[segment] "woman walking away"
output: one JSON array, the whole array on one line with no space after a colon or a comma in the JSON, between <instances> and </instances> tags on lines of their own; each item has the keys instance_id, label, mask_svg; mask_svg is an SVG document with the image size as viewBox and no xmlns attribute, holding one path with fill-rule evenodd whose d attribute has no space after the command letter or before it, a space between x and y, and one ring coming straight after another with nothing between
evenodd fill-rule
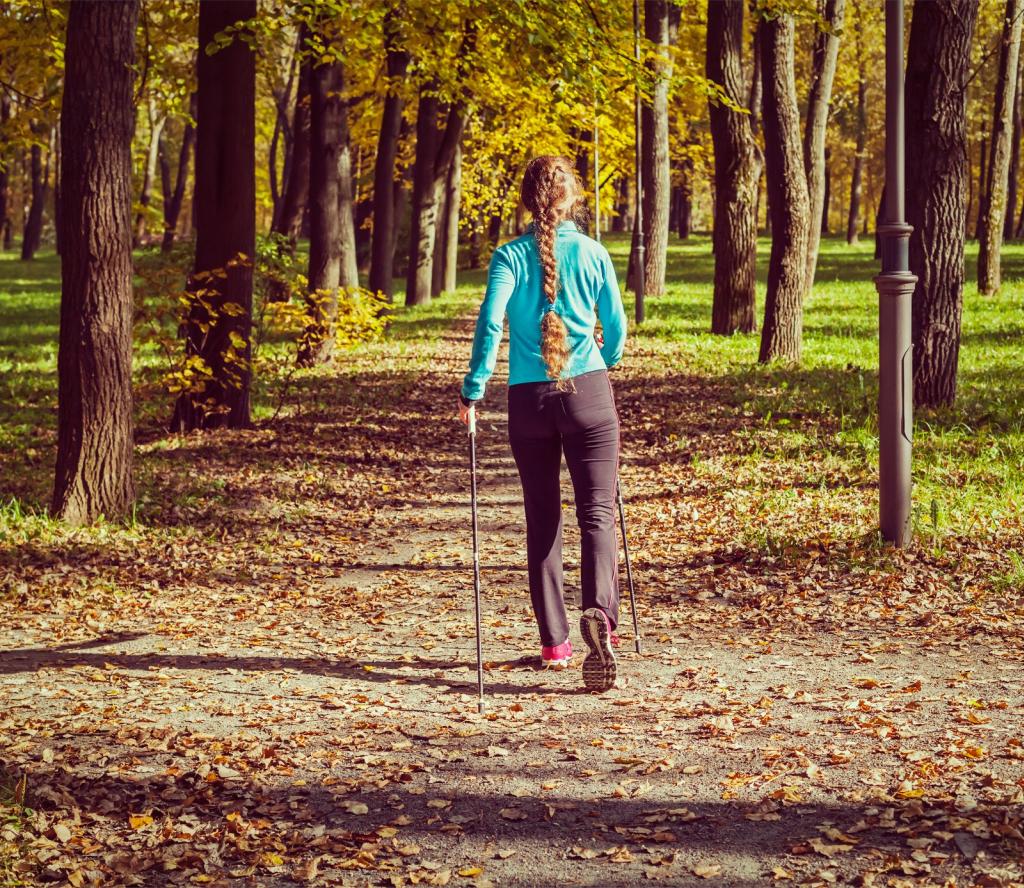
<instances>
[{"instance_id":1,"label":"woman walking away","mask_svg":"<svg viewBox=\"0 0 1024 888\"><path fill-rule=\"evenodd\" d=\"M543 665L563 669L573 656L563 593L562 524L560 470L563 450L575 492L576 514L582 537L581 574L583 612L579 630L590 651L582 666L585 688L603 692L615 684L618 607L618 559L614 517L619 449L619 423L607 370L620 360L624 346L626 321L613 265L605 247L580 232L574 220L585 211L582 189L572 163L565 157L541 156L527 164L520 198L534 218L526 234L498 248L491 259L486 292L477 321L470 366L460 393L460 418L467 423L493 371L507 313L510 332L508 407L509 440L524 491L530 595L542 643ZM597 319L602 323L603 341L594 334Z\"/></svg>"}]
</instances>

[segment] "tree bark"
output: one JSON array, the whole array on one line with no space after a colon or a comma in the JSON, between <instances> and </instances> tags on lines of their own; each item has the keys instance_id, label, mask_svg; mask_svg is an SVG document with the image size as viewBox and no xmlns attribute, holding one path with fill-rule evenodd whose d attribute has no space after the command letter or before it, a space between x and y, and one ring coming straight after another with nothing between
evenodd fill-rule
<instances>
[{"instance_id":1,"label":"tree bark","mask_svg":"<svg viewBox=\"0 0 1024 888\"><path fill-rule=\"evenodd\" d=\"M185 122L179 152L174 185L171 187L171 173L165 138L161 140L159 160L160 164L163 199L164 224L161 248L162 252L168 252L173 248L177 226L185 193L191 156L195 145L195 128L192 122L197 114L197 95L194 91L190 98L190 119Z\"/></svg>"},{"instance_id":2,"label":"tree bark","mask_svg":"<svg viewBox=\"0 0 1024 888\"><path fill-rule=\"evenodd\" d=\"M978 290L985 295L992 295L1001 288L1001 255L1002 239L1007 203L1007 184L1011 153L1011 139L1013 131L1013 111L1016 99L1018 61L1022 30L1021 9L1024 0L1007 0L996 89L986 201L986 212L980 238L978 264Z\"/></svg>"},{"instance_id":3,"label":"tree bark","mask_svg":"<svg viewBox=\"0 0 1024 888\"><path fill-rule=\"evenodd\" d=\"M824 196L820 221L820 232L822 236L830 234L830 223L829 216L831 197L831 149L826 148L825 153L824 178Z\"/></svg>"},{"instance_id":4,"label":"tree bark","mask_svg":"<svg viewBox=\"0 0 1024 888\"><path fill-rule=\"evenodd\" d=\"M439 246L435 259L435 275L433 295L452 291L456 288L457 280L458 239L461 198L461 175L462 153L460 145L455 153L446 178L437 242Z\"/></svg>"},{"instance_id":5,"label":"tree bark","mask_svg":"<svg viewBox=\"0 0 1024 888\"><path fill-rule=\"evenodd\" d=\"M30 148L31 201L29 211L25 218L22 241L21 259L26 261L33 260L40 246L43 221L44 206L46 201L47 185L43 170L42 146L36 141ZM33 132L38 128L33 127Z\"/></svg>"},{"instance_id":6,"label":"tree bark","mask_svg":"<svg viewBox=\"0 0 1024 888\"><path fill-rule=\"evenodd\" d=\"M709 108L715 163L715 200L713 234L715 269L711 332L724 335L756 330L756 290L757 200L762 161L747 115L711 101ZM731 99L741 106L744 87L742 59L744 0L708 0L706 75L710 80L720 85Z\"/></svg>"},{"instance_id":7,"label":"tree bark","mask_svg":"<svg viewBox=\"0 0 1024 888\"><path fill-rule=\"evenodd\" d=\"M969 171L966 159L966 100L971 44L978 11L978 0L937 0L915 4L910 32L906 78L906 219L913 227L909 245L910 270L919 277L912 302L913 336L914 400L917 406L952 404L955 399L964 284L965 190Z\"/></svg>"},{"instance_id":8,"label":"tree bark","mask_svg":"<svg viewBox=\"0 0 1024 888\"><path fill-rule=\"evenodd\" d=\"M133 247L139 247L144 239L147 225L147 212L152 196L153 183L156 177L159 154L160 139L166 122L166 115L157 115L154 101L150 99L148 114L150 127L146 161L143 176L143 181L139 201L139 210L136 216L133 243Z\"/></svg>"},{"instance_id":9,"label":"tree bark","mask_svg":"<svg viewBox=\"0 0 1024 888\"><path fill-rule=\"evenodd\" d=\"M133 91L137 0L107 0L104 4L75 0L69 7L65 56L65 83L60 122L62 144L76 148L61 153L62 282L58 366L58 441L52 513L72 524L89 524L102 516L116 520L129 512L135 496L133 476L132 323L133 309L131 239L132 175L131 148L134 126Z\"/></svg>"},{"instance_id":10,"label":"tree bark","mask_svg":"<svg viewBox=\"0 0 1024 888\"><path fill-rule=\"evenodd\" d=\"M866 98L867 76L865 63L861 60L858 70L858 86L856 116L856 144L851 183L849 212L847 226L847 244L858 244L858 220L861 211L862 197L862 182L866 145L867 123ZM858 53L862 52L860 19L858 15L856 22L857 48Z\"/></svg>"},{"instance_id":11,"label":"tree bark","mask_svg":"<svg viewBox=\"0 0 1024 888\"><path fill-rule=\"evenodd\" d=\"M400 90L409 62L409 55L399 44L397 21L405 5L400 3L389 8L384 20L384 39L386 50L387 92L385 97L378 140L374 171L373 222L369 279L369 290L383 292L389 300L393 298L394 259L397 233L395 209L395 167L401 128L404 102Z\"/></svg>"},{"instance_id":12,"label":"tree bark","mask_svg":"<svg viewBox=\"0 0 1024 888\"><path fill-rule=\"evenodd\" d=\"M667 256L671 183L668 100L669 88L673 67L669 50L676 37L680 9L668 0L644 0L644 28L646 38L657 47L657 56L647 63L653 81L651 101L644 104L642 112L644 181L643 198L643 215L645 238L645 291L647 296L658 296L664 292Z\"/></svg>"},{"instance_id":13,"label":"tree bark","mask_svg":"<svg viewBox=\"0 0 1024 888\"><path fill-rule=\"evenodd\" d=\"M775 360L800 361L802 341L802 310L807 281L807 252L811 219L808 190L801 147L799 110L797 103L794 69L794 24L791 15L781 14L777 18L762 20L760 30L763 89L763 119L769 212L771 217L772 243L759 361L763 363Z\"/></svg>"},{"instance_id":14,"label":"tree bark","mask_svg":"<svg viewBox=\"0 0 1024 888\"><path fill-rule=\"evenodd\" d=\"M821 233L820 221L825 203L826 175L825 140L833 84L839 50L839 32L842 27L845 11L845 0L819 0L819 12L829 29L816 31L813 53L812 75L803 143L803 159L806 172L811 220L806 261L808 292L813 286Z\"/></svg>"},{"instance_id":15,"label":"tree bark","mask_svg":"<svg viewBox=\"0 0 1024 888\"><path fill-rule=\"evenodd\" d=\"M983 120L980 147L978 186L978 208L975 220L975 238L980 240L984 223L984 219L987 214L987 205L986 201L988 177L987 172L987 163L989 155L986 126Z\"/></svg>"},{"instance_id":16,"label":"tree bark","mask_svg":"<svg viewBox=\"0 0 1024 888\"><path fill-rule=\"evenodd\" d=\"M272 230L288 239L293 249L300 235L303 215L306 210L310 179L310 132L312 60L304 50L308 36L308 26L302 23L297 43L297 51L304 53L300 64L295 103L291 124L291 139L292 145L289 159L288 174L282 185L281 211L276 216Z\"/></svg>"},{"instance_id":17,"label":"tree bark","mask_svg":"<svg viewBox=\"0 0 1024 888\"><path fill-rule=\"evenodd\" d=\"M186 356L198 358L212 374L202 393L183 392L176 405L171 427L179 432L201 428L243 428L250 425L251 344L253 261L255 249L255 53L237 33L231 43L210 55L202 51L197 55L197 128L194 209L196 233L195 264L188 288L203 299L194 301L186 325ZM220 31L256 17L256 0L199 0L199 47L206 47ZM237 312L224 312L229 303L238 307ZM204 302L217 314L214 319Z\"/></svg>"},{"instance_id":18,"label":"tree bark","mask_svg":"<svg viewBox=\"0 0 1024 888\"><path fill-rule=\"evenodd\" d=\"M0 248L5 250L9 248L8 234L10 226L8 193L9 189L9 147L6 141L0 141L0 244ZM10 98L6 90L0 90L0 135L6 134L6 127L11 115L11 107Z\"/></svg>"},{"instance_id":19,"label":"tree bark","mask_svg":"<svg viewBox=\"0 0 1024 888\"><path fill-rule=\"evenodd\" d=\"M1016 209L1018 200L1018 179L1020 163L1020 143L1022 135L1021 116L1021 96L1024 89L1024 65L1022 61L1024 55L1018 53L1018 63L1015 96L1013 104L1013 129L1011 139L1011 154L1007 187L1007 202L1003 232L1004 241L1012 240L1015 236Z\"/></svg>"}]
</instances>

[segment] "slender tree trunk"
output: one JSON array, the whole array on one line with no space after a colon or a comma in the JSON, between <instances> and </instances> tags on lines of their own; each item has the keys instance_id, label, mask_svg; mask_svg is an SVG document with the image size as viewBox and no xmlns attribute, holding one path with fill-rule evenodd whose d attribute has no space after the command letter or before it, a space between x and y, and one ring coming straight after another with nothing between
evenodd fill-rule
<instances>
[{"instance_id":1,"label":"slender tree trunk","mask_svg":"<svg viewBox=\"0 0 1024 888\"><path fill-rule=\"evenodd\" d=\"M987 214L987 185L988 181L987 164L989 154L988 143L986 136L986 123L982 121L982 135L980 147L979 173L978 180L978 208L975 220L975 238L980 241L984 224L984 220Z\"/></svg>"},{"instance_id":2,"label":"slender tree trunk","mask_svg":"<svg viewBox=\"0 0 1024 888\"><path fill-rule=\"evenodd\" d=\"M0 141L0 239L4 250L9 248L7 233L10 227L9 210L9 170L8 165L10 161L9 148L6 141ZM10 98L5 89L0 91L0 138L6 135L6 127L11 115L11 107Z\"/></svg>"},{"instance_id":3,"label":"slender tree trunk","mask_svg":"<svg viewBox=\"0 0 1024 888\"><path fill-rule=\"evenodd\" d=\"M42 146L36 141L31 147L31 201L29 211L25 219L22 242L21 259L27 261L33 259L40 246L43 221L44 206L46 201L47 185L43 170Z\"/></svg>"},{"instance_id":4,"label":"slender tree trunk","mask_svg":"<svg viewBox=\"0 0 1024 888\"><path fill-rule=\"evenodd\" d=\"M769 210L772 222L772 244L759 361L764 363L776 360L800 361L802 341L802 310L807 281L807 248L812 219L800 140L800 117L797 103L794 70L794 24L791 15L783 14L775 18L763 20L760 27L763 87L763 118Z\"/></svg>"},{"instance_id":5,"label":"slender tree trunk","mask_svg":"<svg viewBox=\"0 0 1024 888\"><path fill-rule=\"evenodd\" d=\"M291 151L287 177L282 185L283 191L280 211L277 215L272 230L288 239L293 249L301 233L303 215L306 209L310 182L310 124L312 60L304 51L309 35L308 26L302 23L296 49L304 54L300 63L295 103L291 124Z\"/></svg>"},{"instance_id":6,"label":"slender tree trunk","mask_svg":"<svg viewBox=\"0 0 1024 888\"><path fill-rule=\"evenodd\" d=\"M441 274L438 293L454 291L457 285L458 241L461 197L462 155L461 145L459 146L453 158L446 181L444 200L444 213L441 220L444 247L441 257Z\"/></svg>"},{"instance_id":7,"label":"slender tree trunk","mask_svg":"<svg viewBox=\"0 0 1024 888\"><path fill-rule=\"evenodd\" d=\"M964 273L965 191L969 173L966 157L966 96L972 38L978 11L978 0L934 0L914 6L909 42L906 79L906 219L913 227L909 246L910 270L919 277L912 302L913 336L914 399L917 406L952 404L955 398L963 300Z\"/></svg>"},{"instance_id":8,"label":"slender tree trunk","mask_svg":"<svg viewBox=\"0 0 1024 888\"><path fill-rule=\"evenodd\" d=\"M1018 179L1020 163L1020 144L1022 136L1021 115L1022 92L1024 92L1024 54L1018 53L1018 63L1015 96L1013 107L1013 130L1011 140L1011 154L1007 188L1007 204L1006 208L1003 235L1004 241L1013 240L1015 235L1016 210L1018 198Z\"/></svg>"},{"instance_id":9,"label":"slender tree trunk","mask_svg":"<svg viewBox=\"0 0 1024 888\"><path fill-rule=\"evenodd\" d=\"M814 43L811 84L808 99L808 108L803 140L803 155L810 206L810 218L814 220L810 227L806 263L808 292L813 286L821 233L820 223L825 203L826 171L825 140L832 89L839 49L839 34L843 24L846 0L819 0L819 11L828 29L817 31Z\"/></svg>"},{"instance_id":10,"label":"slender tree trunk","mask_svg":"<svg viewBox=\"0 0 1024 888\"><path fill-rule=\"evenodd\" d=\"M339 196L339 232L341 255L340 286L348 290L357 289L359 285L357 241L355 222L355 208L356 200L347 101L342 101L341 116L341 130L339 136L338 192Z\"/></svg>"},{"instance_id":11,"label":"slender tree trunk","mask_svg":"<svg viewBox=\"0 0 1024 888\"><path fill-rule=\"evenodd\" d=\"M181 432L200 428L242 428L250 426L251 340L253 271L252 260L255 250L255 55L250 43L237 34L230 44L209 55L204 51L197 54L197 130L194 196L196 239L194 270L189 283L193 294L203 290L203 299L194 301L186 326L186 356L197 358L212 374L201 393L183 392L176 405L171 427ZM199 46L208 46L218 33L256 17L256 0L199 0ZM214 319L204 302L218 314ZM230 303L238 309L224 311Z\"/></svg>"},{"instance_id":12,"label":"slender tree trunk","mask_svg":"<svg viewBox=\"0 0 1024 888\"><path fill-rule=\"evenodd\" d=\"M978 269L978 290L985 295L993 294L1001 288L1001 253L1003 229L1007 205L1007 182L1010 164L1014 109L1018 76L1018 61L1022 28L1021 10L1024 0L1007 0L996 90L992 132L992 149L988 172L986 214L979 246Z\"/></svg>"},{"instance_id":13,"label":"slender tree trunk","mask_svg":"<svg viewBox=\"0 0 1024 888\"><path fill-rule=\"evenodd\" d=\"M824 178L824 197L823 201L820 225L820 232L822 236L830 234L830 225L829 216L831 197L831 149L826 148L825 153Z\"/></svg>"},{"instance_id":14,"label":"slender tree trunk","mask_svg":"<svg viewBox=\"0 0 1024 888\"><path fill-rule=\"evenodd\" d=\"M400 89L409 61L409 54L398 45L397 23L405 4L397 3L385 14L384 29L388 91L385 98L378 140L374 171L373 222L369 279L369 290L384 293L389 299L393 298L394 259L397 233L395 209L395 166L402 122L403 102Z\"/></svg>"},{"instance_id":15,"label":"slender tree trunk","mask_svg":"<svg viewBox=\"0 0 1024 888\"><path fill-rule=\"evenodd\" d=\"M715 163L715 201L713 235L715 271L711 332L730 336L736 332L753 332L756 328L756 286L757 196L762 160L750 126L749 116L717 103L710 103L709 108ZM744 0L708 0L706 72L708 78L721 86L732 100L740 104L744 86L742 60Z\"/></svg>"},{"instance_id":16,"label":"slender tree trunk","mask_svg":"<svg viewBox=\"0 0 1024 888\"><path fill-rule=\"evenodd\" d=\"M163 202L164 224L161 248L162 252L169 252L173 247L179 218L185 194L188 177L189 166L195 143L195 128L192 121L197 114L197 94L193 92L190 98L190 119L185 122L179 151L174 184L172 188L170 165L165 142L161 143L160 161Z\"/></svg>"},{"instance_id":17,"label":"slender tree trunk","mask_svg":"<svg viewBox=\"0 0 1024 888\"><path fill-rule=\"evenodd\" d=\"M293 140L288 111L288 107L294 81L296 64L304 49L303 40L303 32L300 26L295 46L289 60L288 75L283 88L272 90L276 111L274 128L268 152L268 169L272 206L272 215L271 230L276 231L282 207L281 192L278 176L278 146L283 139L284 145L284 155L281 165L280 182L285 184L290 173L291 155Z\"/></svg>"},{"instance_id":18,"label":"slender tree trunk","mask_svg":"<svg viewBox=\"0 0 1024 888\"><path fill-rule=\"evenodd\" d=\"M677 223L678 236L682 240L687 240L692 232L693 206L693 191L694 163L692 158L688 155L683 159L681 174L682 181L679 190L679 205Z\"/></svg>"},{"instance_id":19,"label":"slender tree trunk","mask_svg":"<svg viewBox=\"0 0 1024 888\"><path fill-rule=\"evenodd\" d=\"M316 65L312 70L311 93L309 205L310 209L310 241L309 246L307 327L299 355L299 363L306 366L329 361L334 353L334 322L337 312L338 289L342 277L341 165L342 143L345 127L345 107L342 92L344 83L341 62L333 61Z\"/></svg>"},{"instance_id":20,"label":"slender tree trunk","mask_svg":"<svg viewBox=\"0 0 1024 888\"><path fill-rule=\"evenodd\" d=\"M861 61L859 66L856 117L856 144L851 183L849 213L847 227L847 244L858 244L858 219L861 211L862 195L862 182L866 145L867 123L866 98L867 76L865 63ZM861 37L860 19L858 15L856 22L857 48L859 54L862 50L860 43Z\"/></svg>"},{"instance_id":21,"label":"slender tree trunk","mask_svg":"<svg viewBox=\"0 0 1024 888\"><path fill-rule=\"evenodd\" d=\"M149 105L148 115L149 125L149 141L141 191L139 201L140 208L136 216L133 240L133 246L137 248L141 245L145 235L147 224L147 213L152 194L153 184L156 177L159 151L160 140L166 121L166 115L160 115L156 113L155 102L151 99Z\"/></svg>"},{"instance_id":22,"label":"slender tree trunk","mask_svg":"<svg viewBox=\"0 0 1024 888\"><path fill-rule=\"evenodd\" d=\"M657 56L647 63L653 80L651 102L644 105L642 113L644 178L643 217L645 228L645 291L648 297L664 293L669 229L669 208L671 184L668 99L672 68L670 48L676 37L679 9L667 0L646 0L644 7L644 34L657 48Z\"/></svg>"},{"instance_id":23,"label":"slender tree trunk","mask_svg":"<svg viewBox=\"0 0 1024 888\"><path fill-rule=\"evenodd\" d=\"M132 174L131 147L134 125L133 91L137 0L109 0L99 3L76 0L69 6L65 58L65 83L61 115L62 144L76 147L62 153L62 280L58 369L58 441L52 513L72 524L88 524L103 516L113 520L126 515L134 501L131 361L133 308L131 241Z\"/></svg>"}]
</instances>

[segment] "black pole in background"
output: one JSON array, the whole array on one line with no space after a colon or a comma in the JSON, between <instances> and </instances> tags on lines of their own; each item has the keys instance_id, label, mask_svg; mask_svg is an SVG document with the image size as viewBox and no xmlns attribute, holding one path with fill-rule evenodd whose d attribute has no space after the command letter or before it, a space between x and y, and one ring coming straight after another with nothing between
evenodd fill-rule
<instances>
[{"instance_id":1,"label":"black pole in background","mask_svg":"<svg viewBox=\"0 0 1024 888\"><path fill-rule=\"evenodd\" d=\"M917 279L909 270L909 239L913 228L905 221L904 68L903 56L904 0L885 0L886 75L886 165L884 214L878 227L881 249L881 273L874 279L879 295L879 435L880 439L879 504L880 528L883 539L898 547L906 545L910 539L911 491L911 444L913 415L911 317L911 302Z\"/></svg>"},{"instance_id":2,"label":"black pole in background","mask_svg":"<svg viewBox=\"0 0 1024 888\"><path fill-rule=\"evenodd\" d=\"M635 103L635 154L636 176L636 209L635 214L636 248L634 256L635 307L635 319L637 324L643 323L645 315L645 250L643 226L642 126L641 117L641 98L639 77L640 69L640 27L639 0L633 0L634 56L637 68L636 72Z\"/></svg>"}]
</instances>

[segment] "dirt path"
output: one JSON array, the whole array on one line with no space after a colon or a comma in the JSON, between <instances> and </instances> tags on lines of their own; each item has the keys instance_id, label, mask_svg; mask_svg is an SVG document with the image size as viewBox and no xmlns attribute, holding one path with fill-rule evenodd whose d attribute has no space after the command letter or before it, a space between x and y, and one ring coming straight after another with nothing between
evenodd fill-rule
<instances>
[{"instance_id":1,"label":"dirt path","mask_svg":"<svg viewBox=\"0 0 1024 888\"><path fill-rule=\"evenodd\" d=\"M466 440L449 416L471 329L464 320L445 338L430 368L402 389L400 403L370 365L346 369L322 409L230 441L235 482L204 514L213 542L204 547L168 542L161 559L121 546L114 555L38 553L27 570L25 597L0 622L0 763L10 779L24 774L35 814L21 848L30 879L87 884L553 885L709 884L1024 885L1024 704L1020 640L983 629L967 607L944 610L929 598L928 576L906 562L886 570L821 558L765 559L714 541L699 518L725 508L683 462L672 463L644 434L644 397L673 380L620 379L620 407L627 424L623 473L635 547L645 654L636 656L626 633L619 689L601 697L581 693L579 667L552 675L535 669L536 635L528 607L519 484L505 442L500 378L480 419L480 487L488 712L476 715ZM679 377L676 421L712 446L733 421L708 389ZM47 597L47 578L74 568L115 591L68 602ZM221 455L222 444L197 437L161 456L180 474ZM567 560L579 549L567 501ZM576 575L569 571L567 595L578 596ZM303 510L283 520L298 497Z\"/></svg>"}]
</instances>

